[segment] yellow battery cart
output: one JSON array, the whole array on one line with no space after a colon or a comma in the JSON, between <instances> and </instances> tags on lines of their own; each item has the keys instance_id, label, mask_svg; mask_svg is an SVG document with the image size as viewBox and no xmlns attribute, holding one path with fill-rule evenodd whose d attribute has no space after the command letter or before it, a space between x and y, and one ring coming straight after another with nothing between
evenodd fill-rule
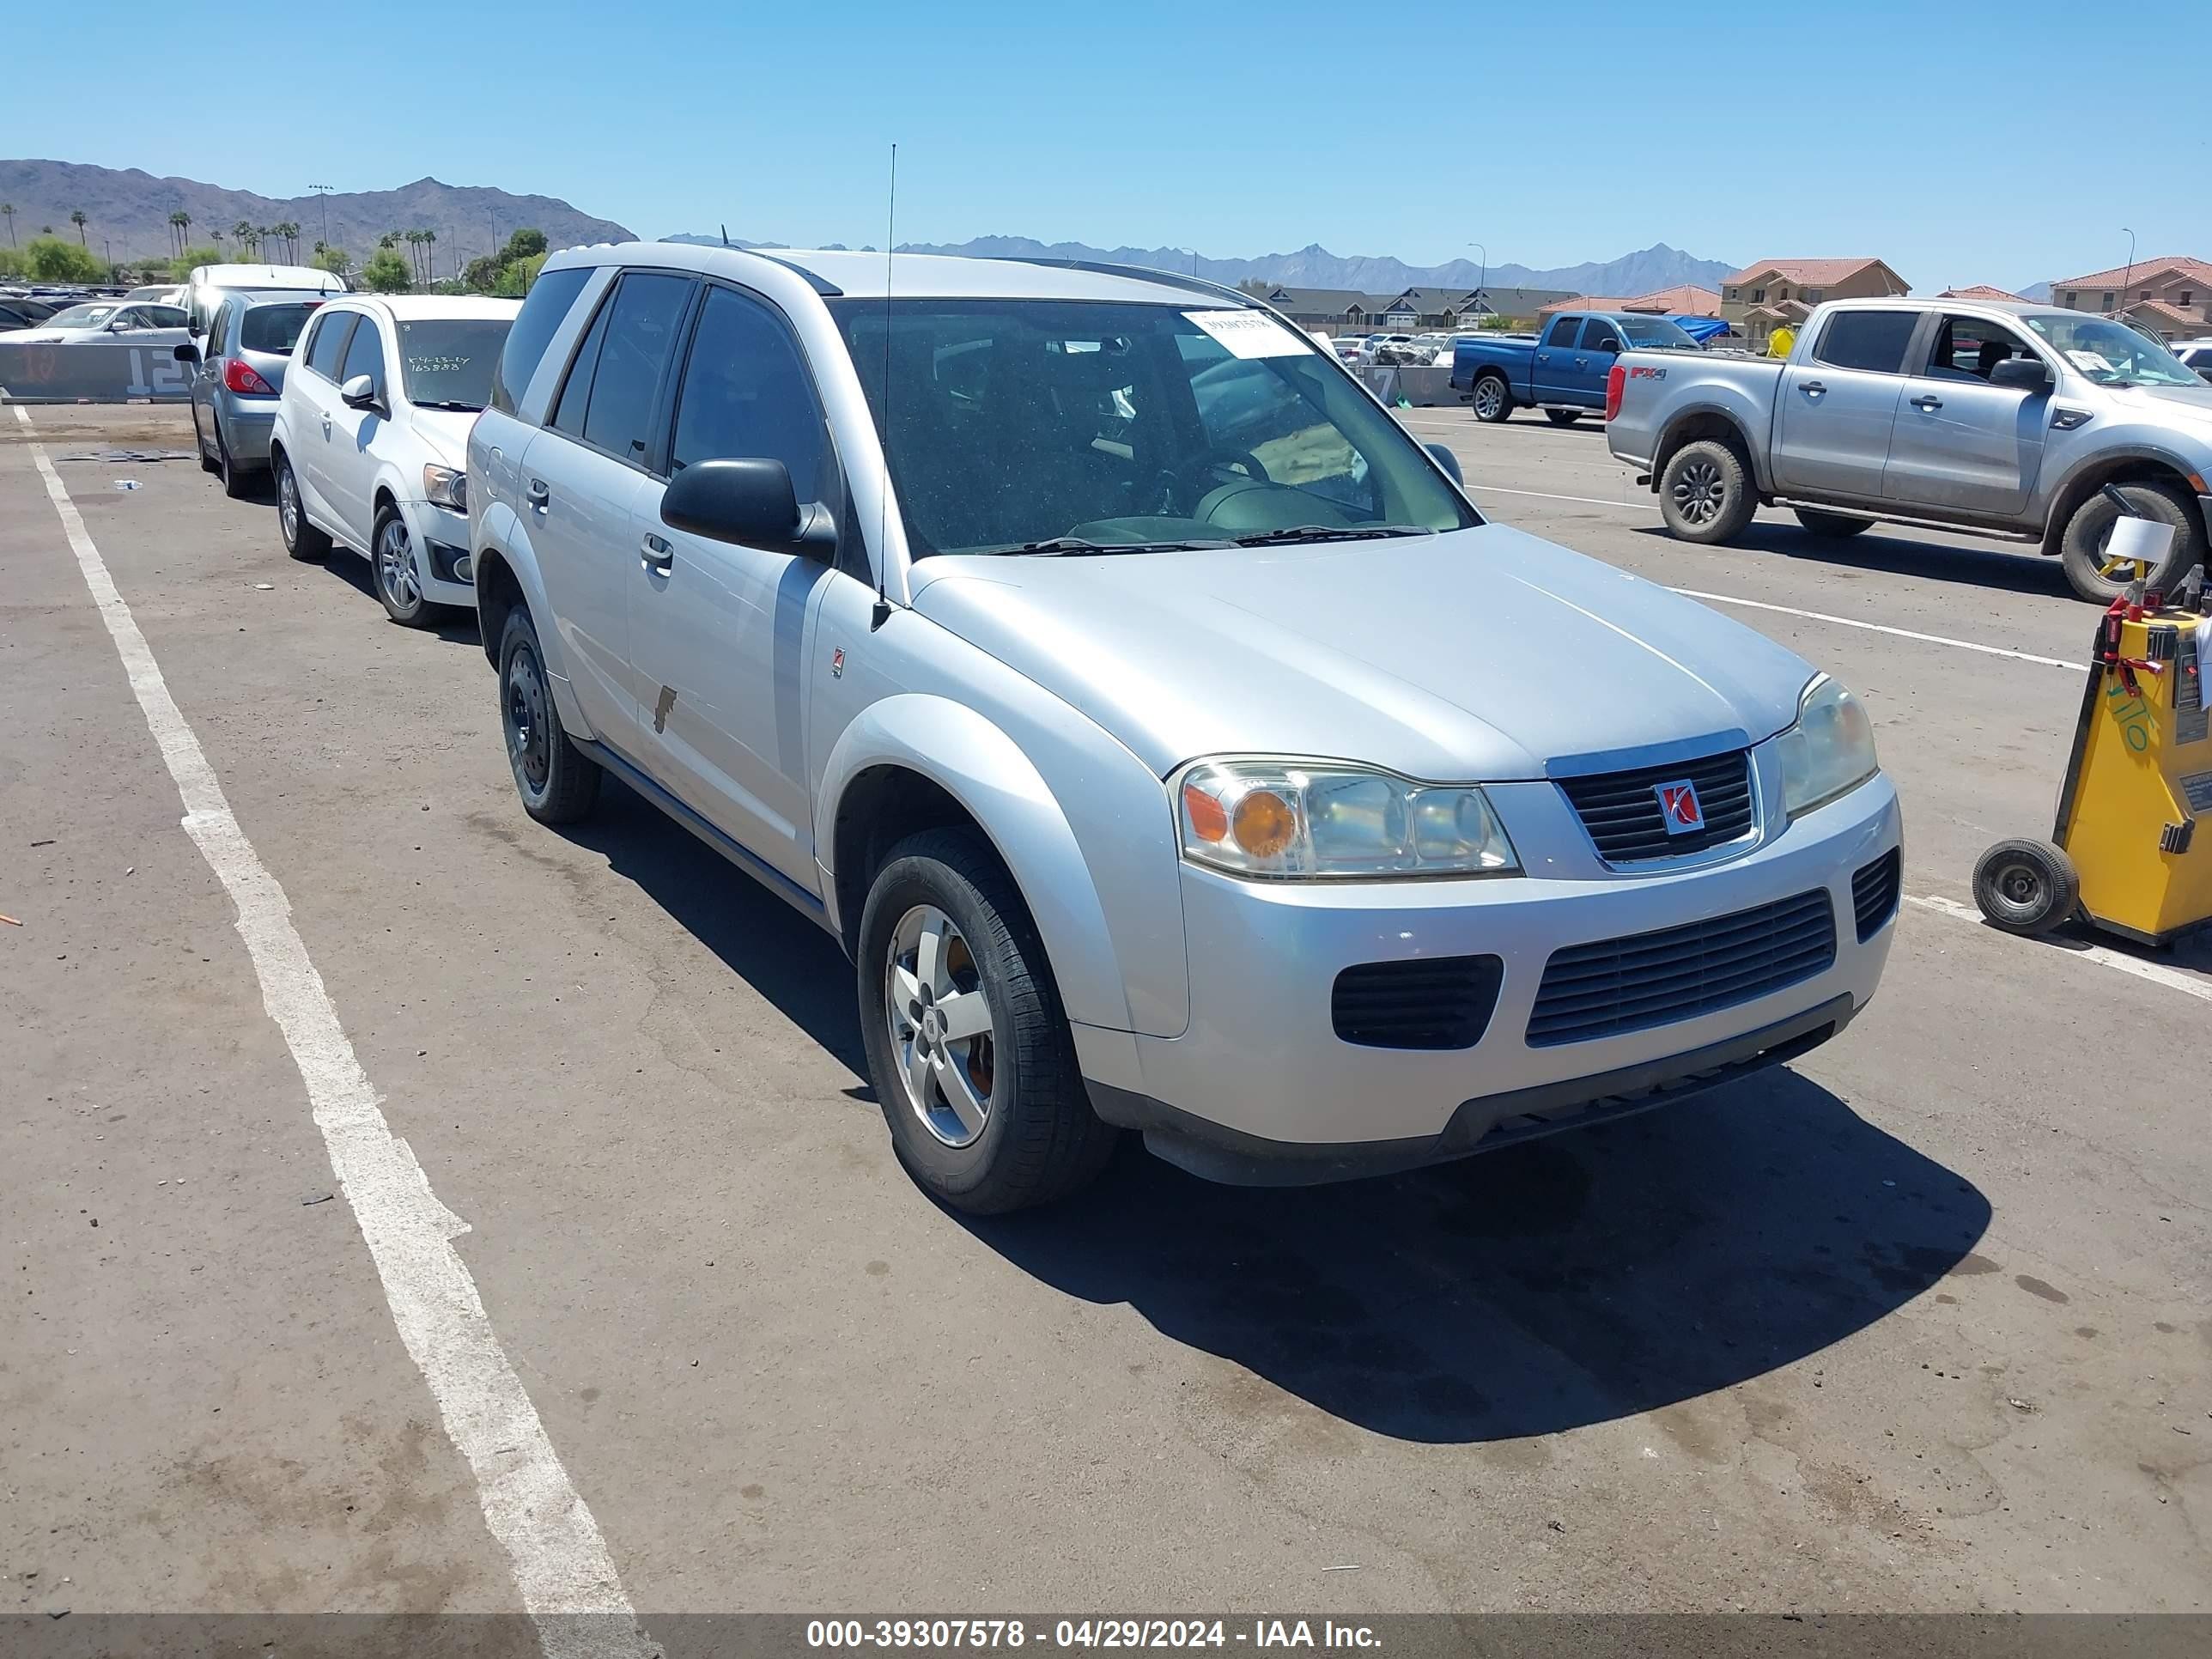
<instances>
[{"instance_id":1,"label":"yellow battery cart","mask_svg":"<svg viewBox=\"0 0 2212 1659\"><path fill-rule=\"evenodd\" d=\"M2197 821L2212 811L2212 756L2203 677L2212 650L2212 623L2200 609L2198 579L2193 574L2179 607L2166 609L2122 599L2102 617L2051 841L2002 842L1984 853L1973 871L1973 894L1985 918L2009 932L2040 935L2078 915L2100 929L2138 943L2159 946L2212 919L2212 830Z\"/></svg>"}]
</instances>

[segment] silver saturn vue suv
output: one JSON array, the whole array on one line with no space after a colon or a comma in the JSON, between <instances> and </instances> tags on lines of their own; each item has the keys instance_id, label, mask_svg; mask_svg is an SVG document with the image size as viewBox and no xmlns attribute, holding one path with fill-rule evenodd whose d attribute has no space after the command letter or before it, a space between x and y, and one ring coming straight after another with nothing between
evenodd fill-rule
<instances>
[{"instance_id":1,"label":"silver saturn vue suv","mask_svg":"<svg viewBox=\"0 0 2212 1659\"><path fill-rule=\"evenodd\" d=\"M1481 519L1444 453L1425 453L1327 351L1246 295L1157 271L1042 263L620 244L551 258L516 319L468 452L470 523L483 633L525 811L549 823L583 816L611 772L842 941L854 963L868 1066L899 1158L929 1192L977 1212L1048 1200L1095 1174L1125 1128L1182 1167L1220 1181L1304 1182L1413 1166L1635 1110L1804 1052L1839 1031L1875 992L1899 896L1900 813L1858 701L1784 648L1656 585Z\"/></svg>"}]
</instances>

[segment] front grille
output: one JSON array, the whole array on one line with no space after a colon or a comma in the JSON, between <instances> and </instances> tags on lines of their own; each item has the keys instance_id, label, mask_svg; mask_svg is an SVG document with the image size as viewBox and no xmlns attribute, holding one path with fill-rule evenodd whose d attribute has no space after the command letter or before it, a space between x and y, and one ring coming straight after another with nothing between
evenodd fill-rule
<instances>
[{"instance_id":1,"label":"front grille","mask_svg":"<svg viewBox=\"0 0 2212 1659\"><path fill-rule=\"evenodd\" d=\"M1853 875L1852 890L1857 939L1863 944L1887 922L1897 909L1901 883L1901 849L1894 849L1859 870Z\"/></svg>"},{"instance_id":2,"label":"front grille","mask_svg":"<svg viewBox=\"0 0 2212 1659\"><path fill-rule=\"evenodd\" d=\"M1550 1046L1597 1038L1679 1021L1748 1001L1818 974L1832 965L1837 951L1833 908L1825 889L1720 918L1559 950L1548 961L1527 1029L1530 1046Z\"/></svg>"},{"instance_id":3,"label":"front grille","mask_svg":"<svg viewBox=\"0 0 2212 1659\"><path fill-rule=\"evenodd\" d=\"M1747 751L1739 750L1696 760L1590 776L1557 780L1605 860L1616 864L1678 857L1740 838L1752 830L1754 813ZM1705 819L1704 828L1669 836L1656 792L1660 786L1684 781L1693 784Z\"/></svg>"},{"instance_id":4,"label":"front grille","mask_svg":"<svg viewBox=\"0 0 2212 1659\"><path fill-rule=\"evenodd\" d=\"M1334 983L1332 1011L1334 1032L1344 1042L1366 1046L1408 1049L1455 1049L1472 1047L1484 1034L1496 1004L1503 974L1503 959L1494 954L1360 964L1343 970Z\"/></svg>"}]
</instances>

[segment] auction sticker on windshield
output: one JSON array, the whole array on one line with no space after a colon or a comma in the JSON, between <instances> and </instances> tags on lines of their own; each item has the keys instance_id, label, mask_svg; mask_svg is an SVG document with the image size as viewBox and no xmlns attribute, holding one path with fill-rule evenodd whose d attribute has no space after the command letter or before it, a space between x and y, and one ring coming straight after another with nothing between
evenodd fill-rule
<instances>
[{"instance_id":1,"label":"auction sticker on windshield","mask_svg":"<svg viewBox=\"0 0 2212 1659\"><path fill-rule=\"evenodd\" d=\"M1248 309L1186 312L1186 318L1221 344L1234 356L1248 359L1304 355L1310 348L1300 337L1267 313Z\"/></svg>"}]
</instances>

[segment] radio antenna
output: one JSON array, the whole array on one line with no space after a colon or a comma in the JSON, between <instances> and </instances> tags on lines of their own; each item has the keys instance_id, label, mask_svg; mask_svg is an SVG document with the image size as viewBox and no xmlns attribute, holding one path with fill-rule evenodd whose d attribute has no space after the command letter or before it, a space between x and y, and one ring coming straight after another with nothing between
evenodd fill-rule
<instances>
[{"instance_id":1,"label":"radio antenna","mask_svg":"<svg viewBox=\"0 0 2212 1659\"><path fill-rule=\"evenodd\" d=\"M882 475L879 483L878 594L872 616L871 632L879 629L888 620L891 611L885 592L889 554L887 535L888 501L890 491L891 376L891 301L896 226L896 143L890 144L890 157L885 250L886 270L883 313L884 345Z\"/></svg>"}]
</instances>

